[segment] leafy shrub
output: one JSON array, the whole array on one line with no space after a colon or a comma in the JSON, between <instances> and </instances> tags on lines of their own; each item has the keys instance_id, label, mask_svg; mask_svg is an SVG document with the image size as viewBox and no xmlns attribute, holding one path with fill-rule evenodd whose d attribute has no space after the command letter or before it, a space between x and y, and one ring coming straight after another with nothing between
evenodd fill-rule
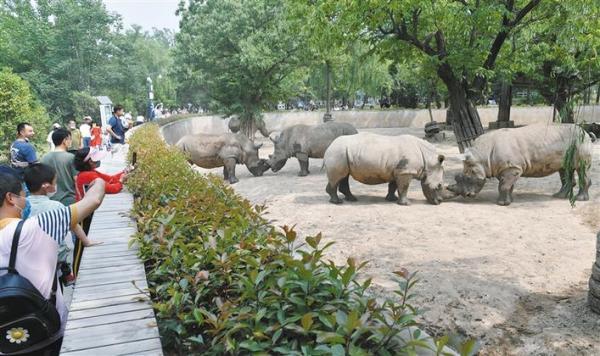
<instances>
[{"instance_id":1,"label":"leafy shrub","mask_svg":"<svg viewBox=\"0 0 600 356\"><path fill-rule=\"evenodd\" d=\"M0 161L7 161L8 157L9 147L16 137L16 128L19 122L29 122L33 127L36 134L33 139L33 143L38 150L38 158L40 158L44 148L46 147L45 142L46 136L50 127L50 122L48 117L42 106L39 104L33 95L28 82L5 68L0 71L0 138Z\"/></svg>"},{"instance_id":2,"label":"leafy shrub","mask_svg":"<svg viewBox=\"0 0 600 356\"><path fill-rule=\"evenodd\" d=\"M182 154L162 141L157 125L149 124L140 128L130 139L130 152L138 152L138 167L127 183L135 196L134 211L139 231L136 236L142 258L146 261L147 275L164 346L167 351L180 354L255 354L332 355L403 354L427 344L419 330L414 328L417 311L410 303L415 277L406 271L396 272L399 277L398 300L379 301L365 294L371 280L359 282L356 273L364 266L351 259L343 267L324 260L323 253L330 244L321 245L321 235L306 237L302 243L293 228L285 227L281 231L268 224L261 216L262 206L253 207L215 176L205 176L193 171Z\"/></svg>"}]
</instances>

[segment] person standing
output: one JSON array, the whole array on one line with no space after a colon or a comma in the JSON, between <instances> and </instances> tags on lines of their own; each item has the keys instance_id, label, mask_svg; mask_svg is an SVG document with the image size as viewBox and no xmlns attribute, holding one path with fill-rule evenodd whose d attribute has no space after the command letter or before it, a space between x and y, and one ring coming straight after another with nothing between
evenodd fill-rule
<instances>
[{"instance_id":1,"label":"person standing","mask_svg":"<svg viewBox=\"0 0 600 356\"><path fill-rule=\"evenodd\" d=\"M86 116L85 118L84 116L84 122L80 127L79 129L82 137L82 147L80 148L90 147L91 141L91 126L92 119L90 116Z\"/></svg>"},{"instance_id":2,"label":"person standing","mask_svg":"<svg viewBox=\"0 0 600 356\"><path fill-rule=\"evenodd\" d=\"M71 144L68 148L68 151L74 151L79 150L82 146L82 135L80 131L77 127L76 123L74 120L70 120L69 123L69 130L71 134Z\"/></svg>"},{"instance_id":3,"label":"person standing","mask_svg":"<svg viewBox=\"0 0 600 356\"><path fill-rule=\"evenodd\" d=\"M110 136L110 142L113 146L125 143L124 136L125 131L122 122L120 118L123 114L124 108L120 105L116 105L113 110L113 114L108 122L107 131Z\"/></svg>"},{"instance_id":4,"label":"person standing","mask_svg":"<svg viewBox=\"0 0 600 356\"><path fill-rule=\"evenodd\" d=\"M25 168L38 161L35 147L30 142L34 135L33 127L29 123L23 122L17 125L17 137L10 147L10 152L11 166L22 176Z\"/></svg>"},{"instance_id":5,"label":"person standing","mask_svg":"<svg viewBox=\"0 0 600 356\"><path fill-rule=\"evenodd\" d=\"M62 126L59 124L54 122L52 130L49 133L47 137L46 141L49 145L49 151L53 151L55 147L54 143L52 141L52 135L56 129L60 128Z\"/></svg>"},{"instance_id":6,"label":"person standing","mask_svg":"<svg viewBox=\"0 0 600 356\"><path fill-rule=\"evenodd\" d=\"M98 126L96 121L94 120L91 125L91 141L90 146L94 148L97 148L101 146L102 142L102 132L101 127Z\"/></svg>"},{"instance_id":7,"label":"person standing","mask_svg":"<svg viewBox=\"0 0 600 356\"><path fill-rule=\"evenodd\" d=\"M52 167L56 171L57 177L56 192L51 199L60 202L66 206L73 204L76 202L75 179L78 173L74 165L74 155L68 152L68 148L72 146L71 132L62 128L56 130L53 134L52 138L56 147L54 151L48 153L42 157L41 162Z\"/></svg>"},{"instance_id":8,"label":"person standing","mask_svg":"<svg viewBox=\"0 0 600 356\"><path fill-rule=\"evenodd\" d=\"M99 207L104 197L104 182L100 178L92 184L85 197L76 204L53 211L46 212L22 222L22 213L25 202L25 193L18 179L8 174L0 174L0 266L4 269L8 267L13 245L13 237L19 224L23 225L15 252L14 269L31 283L43 297L53 301L60 320L60 330L57 335L51 335L52 340L56 337L56 342L42 349L31 349L32 347L46 345L43 340L28 349L25 343L22 352L28 352L32 355L58 355L68 313L61 289L56 287L56 269L58 253L58 247L66 235L67 231ZM34 336L23 333L14 332L9 335L1 335L11 337L11 341L19 344ZM56 298L51 298L54 290Z\"/></svg>"}]
</instances>

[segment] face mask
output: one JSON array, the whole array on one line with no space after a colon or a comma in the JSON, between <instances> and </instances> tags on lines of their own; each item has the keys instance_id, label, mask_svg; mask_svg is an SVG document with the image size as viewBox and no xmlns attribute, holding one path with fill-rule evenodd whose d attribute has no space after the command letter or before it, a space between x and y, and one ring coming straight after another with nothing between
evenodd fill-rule
<instances>
[{"instance_id":1,"label":"face mask","mask_svg":"<svg viewBox=\"0 0 600 356\"><path fill-rule=\"evenodd\" d=\"M20 211L21 219L26 219L29 217L31 210L31 206L29 200L23 197L21 198L24 198L26 202L24 207L22 208L15 204L15 207Z\"/></svg>"}]
</instances>

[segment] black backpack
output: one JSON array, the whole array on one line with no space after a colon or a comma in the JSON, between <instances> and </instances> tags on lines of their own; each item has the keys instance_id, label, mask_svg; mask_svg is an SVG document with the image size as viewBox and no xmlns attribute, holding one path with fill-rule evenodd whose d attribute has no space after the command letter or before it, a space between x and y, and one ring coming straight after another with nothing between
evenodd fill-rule
<instances>
[{"instance_id":1,"label":"black backpack","mask_svg":"<svg viewBox=\"0 0 600 356\"><path fill-rule=\"evenodd\" d=\"M11 354L25 351L28 352L37 350L52 343L58 338L61 325L60 317L55 305L56 299L57 281L55 276L50 299L45 299L29 280L19 274L15 267L20 235L24 221L22 219L18 224L14 233L8 267L0 268L0 270L7 270L6 274L0 276L0 354Z\"/></svg>"}]
</instances>

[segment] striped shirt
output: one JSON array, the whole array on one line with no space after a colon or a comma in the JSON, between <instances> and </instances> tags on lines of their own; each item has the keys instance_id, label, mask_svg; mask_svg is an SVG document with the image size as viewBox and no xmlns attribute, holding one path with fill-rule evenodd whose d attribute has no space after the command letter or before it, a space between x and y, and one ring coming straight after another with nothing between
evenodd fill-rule
<instances>
[{"instance_id":1,"label":"striped shirt","mask_svg":"<svg viewBox=\"0 0 600 356\"><path fill-rule=\"evenodd\" d=\"M45 298L49 298L56 273L58 246L64 239L68 231L74 227L77 222L75 205L63 208L42 213L26 220L23 226L17 251L16 270L31 282ZM19 219L1 219L0 224L0 267L8 266L13 235ZM56 294L56 306L64 326L66 320L67 312L62 293L59 287Z\"/></svg>"}]
</instances>

